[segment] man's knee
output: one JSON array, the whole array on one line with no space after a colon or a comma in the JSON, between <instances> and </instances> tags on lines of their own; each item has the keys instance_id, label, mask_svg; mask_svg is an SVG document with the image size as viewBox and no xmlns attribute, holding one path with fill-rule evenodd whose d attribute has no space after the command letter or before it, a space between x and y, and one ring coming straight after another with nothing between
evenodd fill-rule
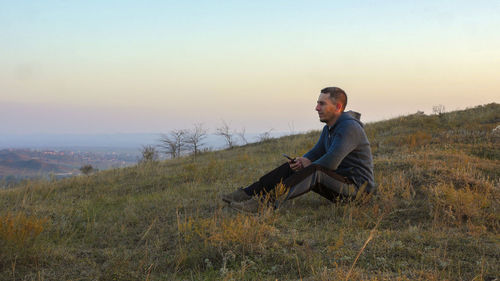
<instances>
[{"instance_id":1,"label":"man's knee","mask_svg":"<svg viewBox=\"0 0 500 281\"><path fill-rule=\"evenodd\" d=\"M357 195L358 189L350 180L345 177L330 170L321 167L316 171L317 179L317 184L334 193L340 195L349 197Z\"/></svg>"}]
</instances>

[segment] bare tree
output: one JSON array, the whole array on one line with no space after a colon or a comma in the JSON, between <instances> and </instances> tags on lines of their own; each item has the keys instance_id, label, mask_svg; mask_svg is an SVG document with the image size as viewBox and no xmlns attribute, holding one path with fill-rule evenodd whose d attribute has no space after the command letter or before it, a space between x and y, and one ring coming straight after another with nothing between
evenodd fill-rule
<instances>
[{"instance_id":1,"label":"bare tree","mask_svg":"<svg viewBox=\"0 0 500 281\"><path fill-rule=\"evenodd\" d=\"M242 143L246 145L247 143L248 145L248 142L245 136L246 130L244 126L241 130L242 131L236 132L238 136L242 141Z\"/></svg>"},{"instance_id":2,"label":"bare tree","mask_svg":"<svg viewBox=\"0 0 500 281\"><path fill-rule=\"evenodd\" d=\"M203 145L202 140L206 138L207 136L207 131L203 126L203 124L199 123L195 124L194 123L194 128L191 130L187 131L184 139L186 144L191 148L194 154L194 158L196 159L196 157L200 150L200 147Z\"/></svg>"},{"instance_id":3,"label":"bare tree","mask_svg":"<svg viewBox=\"0 0 500 281\"><path fill-rule=\"evenodd\" d=\"M177 154L177 148L175 140L171 139L171 137L167 135L163 134L162 134L160 138L160 142L159 146L163 151L165 154L170 155L171 158L176 158Z\"/></svg>"},{"instance_id":4,"label":"bare tree","mask_svg":"<svg viewBox=\"0 0 500 281\"><path fill-rule=\"evenodd\" d=\"M182 151L184 150L186 144L184 140L185 134L186 136L186 131L184 130L172 130L168 135L162 134L160 140L161 144L159 146L163 149L165 153L171 156L171 158L176 158L180 156Z\"/></svg>"},{"instance_id":5,"label":"bare tree","mask_svg":"<svg viewBox=\"0 0 500 281\"><path fill-rule=\"evenodd\" d=\"M159 155L157 154L159 154L157 150L154 146L150 145L143 145L141 149L142 158L141 159L139 162L139 164L150 163L158 161Z\"/></svg>"},{"instance_id":6,"label":"bare tree","mask_svg":"<svg viewBox=\"0 0 500 281\"><path fill-rule=\"evenodd\" d=\"M267 141L268 140L272 139L271 132L273 131L272 127L271 129L265 132L260 134L259 137L259 142Z\"/></svg>"},{"instance_id":7,"label":"bare tree","mask_svg":"<svg viewBox=\"0 0 500 281\"><path fill-rule=\"evenodd\" d=\"M290 135L294 135L295 133L295 128L294 123L295 122L292 121L288 122L288 126L290 133Z\"/></svg>"},{"instance_id":8,"label":"bare tree","mask_svg":"<svg viewBox=\"0 0 500 281\"><path fill-rule=\"evenodd\" d=\"M226 143L230 149L234 147L233 133L230 129L228 124L223 120L221 121L223 122L222 126L216 129L216 133L214 134L221 136L225 138Z\"/></svg>"},{"instance_id":9,"label":"bare tree","mask_svg":"<svg viewBox=\"0 0 500 281\"><path fill-rule=\"evenodd\" d=\"M436 106L433 106L433 113L437 115L442 115L445 111L445 106L441 104L440 104Z\"/></svg>"}]
</instances>

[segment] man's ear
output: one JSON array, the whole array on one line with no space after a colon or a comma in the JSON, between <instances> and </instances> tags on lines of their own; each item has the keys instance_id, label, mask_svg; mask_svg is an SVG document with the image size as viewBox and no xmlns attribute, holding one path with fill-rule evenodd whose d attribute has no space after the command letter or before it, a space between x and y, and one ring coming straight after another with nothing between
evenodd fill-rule
<instances>
[{"instance_id":1,"label":"man's ear","mask_svg":"<svg viewBox=\"0 0 500 281\"><path fill-rule=\"evenodd\" d=\"M340 103L338 101L335 105L337 111L340 112L342 111L342 106L344 106Z\"/></svg>"}]
</instances>

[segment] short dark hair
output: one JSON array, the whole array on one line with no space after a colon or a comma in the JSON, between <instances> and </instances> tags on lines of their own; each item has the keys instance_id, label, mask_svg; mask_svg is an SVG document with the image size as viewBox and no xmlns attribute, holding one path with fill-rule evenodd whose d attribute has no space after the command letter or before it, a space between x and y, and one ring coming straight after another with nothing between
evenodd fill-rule
<instances>
[{"instance_id":1,"label":"short dark hair","mask_svg":"<svg viewBox=\"0 0 500 281\"><path fill-rule=\"evenodd\" d=\"M334 99L336 102L340 102L342 105L342 111L344 111L347 104L347 96L345 92L345 91L340 88L336 87L328 87L321 90L321 93L325 94L326 93L330 94L330 98Z\"/></svg>"}]
</instances>

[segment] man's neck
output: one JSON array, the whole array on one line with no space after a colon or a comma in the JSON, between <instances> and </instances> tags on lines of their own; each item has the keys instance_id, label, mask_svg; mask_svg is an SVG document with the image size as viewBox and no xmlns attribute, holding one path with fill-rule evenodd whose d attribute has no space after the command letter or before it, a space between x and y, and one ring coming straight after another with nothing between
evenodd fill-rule
<instances>
[{"instance_id":1,"label":"man's neck","mask_svg":"<svg viewBox=\"0 0 500 281\"><path fill-rule=\"evenodd\" d=\"M330 128L332 128L337 121L339 119L340 115L338 116L334 119L332 120L328 120L330 121L326 122L326 125Z\"/></svg>"}]
</instances>

